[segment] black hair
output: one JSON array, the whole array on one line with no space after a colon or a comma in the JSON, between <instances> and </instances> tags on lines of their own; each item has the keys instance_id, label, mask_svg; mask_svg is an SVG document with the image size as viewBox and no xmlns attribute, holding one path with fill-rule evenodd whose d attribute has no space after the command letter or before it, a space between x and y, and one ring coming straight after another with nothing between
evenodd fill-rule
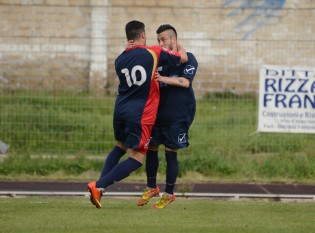
<instances>
[{"instance_id":1,"label":"black hair","mask_svg":"<svg viewBox=\"0 0 315 233\"><path fill-rule=\"evenodd\" d=\"M142 22L135 20L132 21L128 22L125 27L125 29L127 40L135 40L140 38L142 32L145 32L145 26Z\"/></svg>"},{"instance_id":2,"label":"black hair","mask_svg":"<svg viewBox=\"0 0 315 233\"><path fill-rule=\"evenodd\" d=\"M177 38L177 32L175 28L169 24L162 24L156 31L157 34L159 34L167 30L172 30L176 33L175 34Z\"/></svg>"}]
</instances>

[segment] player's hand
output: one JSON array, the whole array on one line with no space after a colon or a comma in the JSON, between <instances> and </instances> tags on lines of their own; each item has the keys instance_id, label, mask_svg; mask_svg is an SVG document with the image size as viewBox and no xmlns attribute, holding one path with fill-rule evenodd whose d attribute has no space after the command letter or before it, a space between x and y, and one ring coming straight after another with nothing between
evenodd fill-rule
<instances>
[{"instance_id":1,"label":"player's hand","mask_svg":"<svg viewBox=\"0 0 315 233\"><path fill-rule=\"evenodd\" d=\"M161 76L157 70L155 72L155 80L160 82L164 82L163 81L164 76Z\"/></svg>"},{"instance_id":2,"label":"player's hand","mask_svg":"<svg viewBox=\"0 0 315 233\"><path fill-rule=\"evenodd\" d=\"M177 51L180 51L182 47L182 46L177 40Z\"/></svg>"},{"instance_id":3,"label":"player's hand","mask_svg":"<svg viewBox=\"0 0 315 233\"><path fill-rule=\"evenodd\" d=\"M131 47L135 46L135 42L133 40L129 40L128 42L127 40L126 47L127 48L133 48Z\"/></svg>"}]
</instances>

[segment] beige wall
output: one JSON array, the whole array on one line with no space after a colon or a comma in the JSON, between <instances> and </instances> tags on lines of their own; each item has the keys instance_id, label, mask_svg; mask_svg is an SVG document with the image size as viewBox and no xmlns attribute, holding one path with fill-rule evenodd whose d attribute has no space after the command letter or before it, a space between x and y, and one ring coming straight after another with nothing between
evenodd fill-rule
<instances>
[{"instance_id":1,"label":"beige wall","mask_svg":"<svg viewBox=\"0 0 315 233\"><path fill-rule=\"evenodd\" d=\"M229 5L227 0L201 0L197 1L179 0L132 0L128 1L116 0L0 0L0 87L36 89L37 88L54 89L91 90L99 92L112 93L116 91L117 80L114 69L114 61L124 48L124 26L129 20L136 19L145 22L149 45L156 44L155 31L161 23L170 23L177 28L179 39L186 49L194 53L199 63L198 73L195 79L194 86L197 95L202 96L213 91L256 92L258 87L259 67L264 64L309 66L315 68L315 0L286 0L283 6L277 11L272 11L273 5L267 6L263 0L244 1L234 1ZM241 8L242 2L252 2L247 7ZM266 10L259 10L258 6L266 6Z\"/></svg>"}]
</instances>

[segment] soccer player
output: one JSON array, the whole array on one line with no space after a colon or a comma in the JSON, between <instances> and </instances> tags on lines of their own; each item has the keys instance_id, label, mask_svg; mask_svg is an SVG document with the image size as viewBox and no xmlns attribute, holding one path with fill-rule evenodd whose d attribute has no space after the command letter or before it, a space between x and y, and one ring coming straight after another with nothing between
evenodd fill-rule
<instances>
[{"instance_id":1,"label":"soccer player","mask_svg":"<svg viewBox=\"0 0 315 233\"><path fill-rule=\"evenodd\" d=\"M176 67L172 66L160 66L156 75L156 80L160 81L160 101L156 123L153 129L149 149L147 153L146 160L147 187L140 199L136 202L138 206L142 206L148 202L153 196L158 196L160 191L156 183L156 178L159 164L158 151L160 145L165 145L165 156L167 164L165 193L162 196L152 207L162 209L175 200L174 189L179 170L177 155L177 149L186 148L189 146L188 139L188 130L195 116L196 104L194 92L192 87L192 83L197 70L198 64L196 59L192 53L187 52L188 57L188 61ZM168 24L163 24L157 30L157 39L160 46L176 52L179 47L177 40L177 33L174 27Z\"/></svg>"},{"instance_id":2,"label":"soccer player","mask_svg":"<svg viewBox=\"0 0 315 233\"><path fill-rule=\"evenodd\" d=\"M186 52L182 47L180 53L164 49L159 46L146 47L146 42L145 25L141 22L133 20L127 23L125 27L127 40L134 40L135 46L126 49L115 61L115 68L120 82L118 88L118 95L116 99L115 105L113 122L116 145L107 157L105 164L98 181L93 181L88 184L87 188L90 193L90 200L97 208L101 208L101 197L106 187L127 177L132 172L139 168L143 163L149 145L152 128L155 121L160 97L160 91L159 84L155 79L155 72L158 66L167 64L178 65L182 62L187 62L187 56ZM119 163L120 158L124 155L128 148L130 152L127 159Z\"/></svg>"}]
</instances>

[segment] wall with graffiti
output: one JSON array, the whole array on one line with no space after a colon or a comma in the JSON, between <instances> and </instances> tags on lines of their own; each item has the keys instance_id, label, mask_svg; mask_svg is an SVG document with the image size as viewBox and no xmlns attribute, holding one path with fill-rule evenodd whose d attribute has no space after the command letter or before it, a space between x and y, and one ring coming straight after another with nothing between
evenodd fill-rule
<instances>
[{"instance_id":1,"label":"wall with graffiti","mask_svg":"<svg viewBox=\"0 0 315 233\"><path fill-rule=\"evenodd\" d=\"M267 22L271 22L273 18L277 18L279 12L284 6L287 0L271 0L259 1L237 0L225 0L224 7L228 7L230 6L233 8L228 16L233 18L239 15L243 15L244 18L235 25L235 30L240 30L243 28L247 28L241 38L242 39L248 39L253 34L261 27L263 27L269 23ZM244 10L247 8L253 9L244 14ZM234 8L233 6L234 3Z\"/></svg>"},{"instance_id":2,"label":"wall with graffiti","mask_svg":"<svg viewBox=\"0 0 315 233\"><path fill-rule=\"evenodd\" d=\"M145 22L149 46L157 44L155 31L160 24L170 23L177 29L179 41L198 58L199 65L198 74L195 80L195 89L198 96L203 96L210 92L229 91L238 93L247 92L256 92L258 88L259 67L266 64L277 65L315 67L315 9L315 1L309 0L187 0L160 0L148 1L138 0L124 1L120 0L110 1L44 1L15 1L3 0L0 5L1 20L0 35L0 67L0 87L29 88L39 87L54 88L62 88L69 87L87 89L95 89L113 94L116 90L117 81L113 64L116 57L125 47L124 25L130 20L137 19ZM72 85L66 85L67 80Z\"/></svg>"}]
</instances>

